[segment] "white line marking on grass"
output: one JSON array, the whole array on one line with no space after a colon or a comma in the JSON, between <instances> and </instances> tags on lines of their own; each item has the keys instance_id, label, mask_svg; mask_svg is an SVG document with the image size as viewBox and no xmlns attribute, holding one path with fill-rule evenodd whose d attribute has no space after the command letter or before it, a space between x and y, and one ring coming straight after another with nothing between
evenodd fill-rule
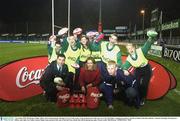
<instances>
[{"instance_id":1,"label":"white line marking on grass","mask_svg":"<svg viewBox=\"0 0 180 121\"><path fill-rule=\"evenodd\" d=\"M174 89L174 93L175 92L179 95L180 95L180 91L176 89Z\"/></svg>"}]
</instances>

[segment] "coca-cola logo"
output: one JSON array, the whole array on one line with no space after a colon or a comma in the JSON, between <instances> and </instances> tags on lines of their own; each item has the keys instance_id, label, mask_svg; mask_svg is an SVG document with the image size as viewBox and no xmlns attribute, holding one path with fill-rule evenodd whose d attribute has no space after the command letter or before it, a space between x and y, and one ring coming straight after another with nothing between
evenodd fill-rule
<instances>
[{"instance_id":1,"label":"coca-cola logo","mask_svg":"<svg viewBox=\"0 0 180 121\"><path fill-rule=\"evenodd\" d=\"M64 103L66 103L70 97L70 94L65 94L63 95L59 95L58 98Z\"/></svg>"},{"instance_id":2,"label":"coca-cola logo","mask_svg":"<svg viewBox=\"0 0 180 121\"><path fill-rule=\"evenodd\" d=\"M32 84L38 84L40 83L40 79L42 75L42 74L44 71L44 69L41 69L33 70L30 72L28 72L28 68L26 67L22 67L19 71L16 78L16 83L17 87L22 88L26 87ZM25 84L26 83L28 84Z\"/></svg>"},{"instance_id":3,"label":"coca-cola logo","mask_svg":"<svg viewBox=\"0 0 180 121\"><path fill-rule=\"evenodd\" d=\"M96 93L92 92L90 95L92 97L96 97L94 98L98 97L96 98L102 97L102 93Z\"/></svg>"},{"instance_id":4,"label":"coca-cola logo","mask_svg":"<svg viewBox=\"0 0 180 121\"><path fill-rule=\"evenodd\" d=\"M40 83L40 79L44 71L44 70L48 64L48 58L45 56L41 57L37 57L29 58L12 62L0 68L0 90L1 88L0 95L0 99L6 100L9 101L15 101L25 99L42 93L43 91L39 84Z\"/></svg>"},{"instance_id":5,"label":"coca-cola logo","mask_svg":"<svg viewBox=\"0 0 180 121\"><path fill-rule=\"evenodd\" d=\"M61 99L69 99L70 98L70 94L65 94L63 95L59 95L58 98Z\"/></svg>"}]
</instances>

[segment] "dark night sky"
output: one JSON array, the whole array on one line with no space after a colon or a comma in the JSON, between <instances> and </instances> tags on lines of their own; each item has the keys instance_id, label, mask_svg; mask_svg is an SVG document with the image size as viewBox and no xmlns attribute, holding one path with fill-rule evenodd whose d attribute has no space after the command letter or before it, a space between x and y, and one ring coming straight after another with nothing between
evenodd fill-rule
<instances>
[{"instance_id":1,"label":"dark night sky","mask_svg":"<svg viewBox=\"0 0 180 121\"><path fill-rule=\"evenodd\" d=\"M51 0L1 0L0 9L0 33L26 33L27 22L28 26L29 33L46 33L51 31ZM145 26L150 26L150 14L153 9L158 8L163 11L163 23L175 19L180 18L180 8L178 2L180 0L102 0L102 20L104 29L112 29L116 26L123 25L128 25L131 21L132 29L135 23L137 24L137 28L140 29L142 22L142 17L140 14L140 9L144 8L146 12L145 19ZM99 9L99 0L71 0L71 28L80 27L84 29L95 29L97 28ZM55 0L55 24L61 26L67 26L67 6L68 0Z\"/></svg>"}]
</instances>

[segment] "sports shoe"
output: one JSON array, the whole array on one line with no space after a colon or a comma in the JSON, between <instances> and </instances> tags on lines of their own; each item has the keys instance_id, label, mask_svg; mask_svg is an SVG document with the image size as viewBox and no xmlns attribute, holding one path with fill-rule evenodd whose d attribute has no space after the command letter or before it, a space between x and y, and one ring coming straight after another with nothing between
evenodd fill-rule
<instances>
[{"instance_id":1,"label":"sports shoe","mask_svg":"<svg viewBox=\"0 0 180 121\"><path fill-rule=\"evenodd\" d=\"M108 109L114 109L113 105L108 105Z\"/></svg>"},{"instance_id":2,"label":"sports shoe","mask_svg":"<svg viewBox=\"0 0 180 121\"><path fill-rule=\"evenodd\" d=\"M140 106L143 106L145 104L145 100L143 98L140 102Z\"/></svg>"}]
</instances>

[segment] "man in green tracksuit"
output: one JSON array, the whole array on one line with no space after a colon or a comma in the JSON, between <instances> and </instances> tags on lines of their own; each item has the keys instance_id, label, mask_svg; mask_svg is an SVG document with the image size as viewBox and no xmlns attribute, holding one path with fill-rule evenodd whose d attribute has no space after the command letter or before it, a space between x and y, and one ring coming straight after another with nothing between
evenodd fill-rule
<instances>
[{"instance_id":1,"label":"man in green tracksuit","mask_svg":"<svg viewBox=\"0 0 180 121\"><path fill-rule=\"evenodd\" d=\"M150 64L148 64L148 61L145 56L146 56L157 35L157 32L153 31L148 31L147 34L148 38L149 37L146 43L140 48L136 49L134 45L132 44L127 44L126 48L129 53L129 54L125 62L122 67L123 71L124 69L124 74L127 75L129 74L128 70L132 65L135 68L134 75L138 83L138 86L140 98L140 105L144 105L144 103L147 93L148 85L152 74L152 70Z\"/></svg>"}]
</instances>

